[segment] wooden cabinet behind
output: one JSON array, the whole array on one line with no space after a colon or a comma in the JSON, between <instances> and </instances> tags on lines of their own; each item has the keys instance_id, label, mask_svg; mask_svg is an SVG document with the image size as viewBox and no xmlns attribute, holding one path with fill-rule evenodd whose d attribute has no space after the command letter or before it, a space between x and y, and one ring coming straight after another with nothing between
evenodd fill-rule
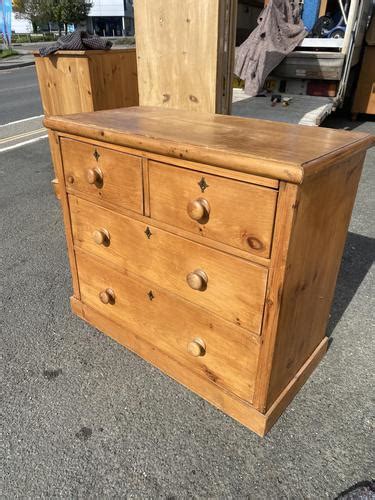
<instances>
[{"instance_id":1,"label":"wooden cabinet behind","mask_svg":"<svg viewBox=\"0 0 375 500\"><path fill-rule=\"evenodd\" d=\"M135 49L113 49L111 50L72 51L59 51L50 56L42 57L38 53L34 54L43 109L45 115L61 115L133 106L139 104L137 74L136 53Z\"/></svg>"},{"instance_id":2,"label":"wooden cabinet behind","mask_svg":"<svg viewBox=\"0 0 375 500\"><path fill-rule=\"evenodd\" d=\"M375 115L375 45L371 46L366 46L360 73L355 94L352 110L354 117L359 113Z\"/></svg>"}]
</instances>

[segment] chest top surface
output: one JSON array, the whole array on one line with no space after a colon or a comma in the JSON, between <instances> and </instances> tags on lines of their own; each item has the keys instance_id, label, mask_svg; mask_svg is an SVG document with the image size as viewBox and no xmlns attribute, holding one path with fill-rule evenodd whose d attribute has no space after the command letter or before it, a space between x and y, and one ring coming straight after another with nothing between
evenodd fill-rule
<instances>
[{"instance_id":1,"label":"chest top surface","mask_svg":"<svg viewBox=\"0 0 375 500\"><path fill-rule=\"evenodd\" d=\"M297 183L301 183L305 177L322 170L328 166L340 156L345 157L351 154L371 147L375 142L375 138L369 134L267 121L247 118L151 107L133 107L64 116L47 117L44 122L46 127L59 132L72 134L114 144L191 161L206 163L225 168Z\"/></svg>"}]
</instances>

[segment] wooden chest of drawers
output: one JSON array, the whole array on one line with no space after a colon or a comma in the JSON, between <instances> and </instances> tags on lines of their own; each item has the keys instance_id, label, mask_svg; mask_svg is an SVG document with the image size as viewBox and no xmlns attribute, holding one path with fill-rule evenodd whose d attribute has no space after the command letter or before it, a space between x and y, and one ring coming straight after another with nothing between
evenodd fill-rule
<instances>
[{"instance_id":1,"label":"wooden chest of drawers","mask_svg":"<svg viewBox=\"0 0 375 500\"><path fill-rule=\"evenodd\" d=\"M72 309L76 314L115 339L259 434L265 434L305 381L326 351L325 331L349 222L366 149L374 143L370 135L223 116L142 107L49 118L44 123L50 130L50 143L57 179L55 187L62 204L73 283Z\"/></svg>"}]
</instances>

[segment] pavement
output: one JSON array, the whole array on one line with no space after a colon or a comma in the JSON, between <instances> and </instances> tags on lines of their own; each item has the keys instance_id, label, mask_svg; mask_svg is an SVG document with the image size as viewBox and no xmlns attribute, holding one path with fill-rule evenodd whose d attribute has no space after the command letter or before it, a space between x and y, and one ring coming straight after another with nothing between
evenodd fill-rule
<instances>
[{"instance_id":1,"label":"pavement","mask_svg":"<svg viewBox=\"0 0 375 500\"><path fill-rule=\"evenodd\" d=\"M28 52L18 51L18 55L13 56L2 59L0 59L0 70L6 70L23 67L32 66L35 64L34 60L34 56Z\"/></svg>"},{"instance_id":2,"label":"pavement","mask_svg":"<svg viewBox=\"0 0 375 500\"><path fill-rule=\"evenodd\" d=\"M35 67L31 67L10 69L0 72L0 125L3 125L27 118L38 116L43 113L36 74Z\"/></svg>"},{"instance_id":3,"label":"pavement","mask_svg":"<svg viewBox=\"0 0 375 500\"><path fill-rule=\"evenodd\" d=\"M53 173L47 140L41 139L0 153L0 277L0 329L2 337L2 415L3 441L1 489L3 498L152 498L211 497L265 499L333 498L356 483L372 479L374 472L373 434L374 428L373 392L375 367L374 330L374 284L375 148L368 152L347 241L328 330L331 340L329 352L268 435L262 439L73 315L68 305L72 291L61 212L50 185ZM347 122L335 114L326 124L338 128L350 127L375 133L375 123Z\"/></svg>"}]
</instances>

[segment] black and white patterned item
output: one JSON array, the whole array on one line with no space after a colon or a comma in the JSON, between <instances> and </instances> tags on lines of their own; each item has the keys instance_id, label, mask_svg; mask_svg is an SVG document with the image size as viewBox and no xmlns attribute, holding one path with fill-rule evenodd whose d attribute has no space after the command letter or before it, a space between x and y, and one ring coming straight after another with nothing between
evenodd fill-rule
<instances>
[{"instance_id":1,"label":"black and white patterned item","mask_svg":"<svg viewBox=\"0 0 375 500\"><path fill-rule=\"evenodd\" d=\"M44 57L50 55L59 50L109 50L112 46L112 42L101 38L96 35L90 35L84 31L75 31L75 32L62 36L53 44L47 47L41 48L39 51L40 55Z\"/></svg>"}]
</instances>

